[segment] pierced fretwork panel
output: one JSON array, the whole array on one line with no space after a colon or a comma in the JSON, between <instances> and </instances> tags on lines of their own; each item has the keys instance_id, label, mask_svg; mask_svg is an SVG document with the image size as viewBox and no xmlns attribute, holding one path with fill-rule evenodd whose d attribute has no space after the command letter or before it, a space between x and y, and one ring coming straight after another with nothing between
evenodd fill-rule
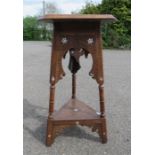
<instances>
[{"instance_id":1,"label":"pierced fretwork panel","mask_svg":"<svg viewBox=\"0 0 155 155\"><path fill-rule=\"evenodd\" d=\"M65 34L57 36L57 41L54 45L53 43L53 54L52 61L56 63L56 65L52 65L51 71L52 75L50 76L54 76L56 81L56 82L62 78L65 74L62 64L62 58L65 58L66 53L69 51L70 58L68 67L71 72L75 74L81 68L79 60L80 57L84 55L87 59L88 54L91 54L93 61L92 68L90 71L89 75L93 77L92 78L96 79L97 83L102 83L103 81L102 62L102 54L101 47L99 41L97 41L96 36L97 35L72 35Z\"/></svg>"}]
</instances>

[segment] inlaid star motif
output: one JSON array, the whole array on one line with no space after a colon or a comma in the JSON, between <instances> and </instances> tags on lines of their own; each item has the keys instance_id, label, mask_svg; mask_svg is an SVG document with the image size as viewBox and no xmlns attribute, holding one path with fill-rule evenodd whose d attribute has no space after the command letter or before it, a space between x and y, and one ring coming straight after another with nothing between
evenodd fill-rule
<instances>
[{"instance_id":1,"label":"inlaid star motif","mask_svg":"<svg viewBox=\"0 0 155 155\"><path fill-rule=\"evenodd\" d=\"M87 40L88 44L92 44L94 42L93 39L94 38L90 38Z\"/></svg>"},{"instance_id":2,"label":"inlaid star motif","mask_svg":"<svg viewBox=\"0 0 155 155\"><path fill-rule=\"evenodd\" d=\"M68 41L66 37L65 37L63 38L62 38L61 42L64 44L66 44Z\"/></svg>"}]
</instances>

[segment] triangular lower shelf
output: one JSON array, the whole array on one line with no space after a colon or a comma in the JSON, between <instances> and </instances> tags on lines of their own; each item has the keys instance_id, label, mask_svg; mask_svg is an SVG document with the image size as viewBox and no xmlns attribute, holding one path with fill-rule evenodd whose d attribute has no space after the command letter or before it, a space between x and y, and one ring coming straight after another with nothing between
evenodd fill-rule
<instances>
[{"instance_id":1,"label":"triangular lower shelf","mask_svg":"<svg viewBox=\"0 0 155 155\"><path fill-rule=\"evenodd\" d=\"M80 101L77 99L70 99L64 106L60 108L61 109L53 113L53 119L58 121L65 120L83 120L81 119L87 120L92 119L96 119L100 118L96 113L96 111L92 108L84 103L85 102Z\"/></svg>"}]
</instances>

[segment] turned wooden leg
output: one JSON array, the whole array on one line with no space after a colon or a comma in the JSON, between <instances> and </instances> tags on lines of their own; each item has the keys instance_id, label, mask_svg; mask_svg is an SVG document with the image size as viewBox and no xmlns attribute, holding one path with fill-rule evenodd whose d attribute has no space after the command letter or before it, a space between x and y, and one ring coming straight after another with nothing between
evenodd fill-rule
<instances>
[{"instance_id":1,"label":"turned wooden leg","mask_svg":"<svg viewBox=\"0 0 155 155\"><path fill-rule=\"evenodd\" d=\"M100 104L100 117L104 117L105 112L104 105L104 92L103 85L99 85L99 90Z\"/></svg>"},{"instance_id":2,"label":"turned wooden leg","mask_svg":"<svg viewBox=\"0 0 155 155\"><path fill-rule=\"evenodd\" d=\"M52 77L51 82L50 91L50 95L49 108L49 115L53 115L52 114L54 111L54 107L55 93L55 82L54 77Z\"/></svg>"},{"instance_id":3,"label":"turned wooden leg","mask_svg":"<svg viewBox=\"0 0 155 155\"><path fill-rule=\"evenodd\" d=\"M73 73L72 76L72 99L75 99L76 97L76 74Z\"/></svg>"},{"instance_id":4,"label":"turned wooden leg","mask_svg":"<svg viewBox=\"0 0 155 155\"><path fill-rule=\"evenodd\" d=\"M47 126L46 141L46 145L49 146L52 144L54 138L53 131L54 127L53 129L52 121L53 117L52 119L52 114L54 111L54 104L55 90L55 82L54 77L52 77L51 82L50 90L50 94L49 109L49 113L47 122Z\"/></svg>"}]
</instances>

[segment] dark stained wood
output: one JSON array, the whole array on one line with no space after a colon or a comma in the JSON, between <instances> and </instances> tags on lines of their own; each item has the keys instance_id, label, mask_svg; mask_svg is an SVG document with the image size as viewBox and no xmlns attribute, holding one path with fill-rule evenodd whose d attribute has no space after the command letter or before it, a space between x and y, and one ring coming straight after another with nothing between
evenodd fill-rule
<instances>
[{"instance_id":1,"label":"dark stained wood","mask_svg":"<svg viewBox=\"0 0 155 155\"><path fill-rule=\"evenodd\" d=\"M76 74L72 74L72 99L75 99L76 97Z\"/></svg>"},{"instance_id":2,"label":"dark stained wood","mask_svg":"<svg viewBox=\"0 0 155 155\"><path fill-rule=\"evenodd\" d=\"M102 40L100 30L101 21L113 21L116 19L111 15L47 15L39 19L50 22L52 21L54 26L53 44L52 48L51 57L50 80L50 92L49 113L47 122L47 126L46 145L49 146L54 142L54 138L66 128L76 125L84 125L92 128L92 131L96 131L101 139L103 143L107 142L107 135L106 122L104 102L104 78L103 71L102 48ZM99 98L100 112L97 113L95 110L83 102L78 100L76 97L76 74L78 74L78 70L81 68L79 59L82 55L86 57L90 54L92 57L93 63L89 75L97 82L99 89ZM65 56L69 51L70 59L68 67L72 74L72 96L70 100L56 112L54 111L55 95L55 87L58 81L62 79L65 74L62 64L62 60Z\"/></svg>"}]
</instances>

